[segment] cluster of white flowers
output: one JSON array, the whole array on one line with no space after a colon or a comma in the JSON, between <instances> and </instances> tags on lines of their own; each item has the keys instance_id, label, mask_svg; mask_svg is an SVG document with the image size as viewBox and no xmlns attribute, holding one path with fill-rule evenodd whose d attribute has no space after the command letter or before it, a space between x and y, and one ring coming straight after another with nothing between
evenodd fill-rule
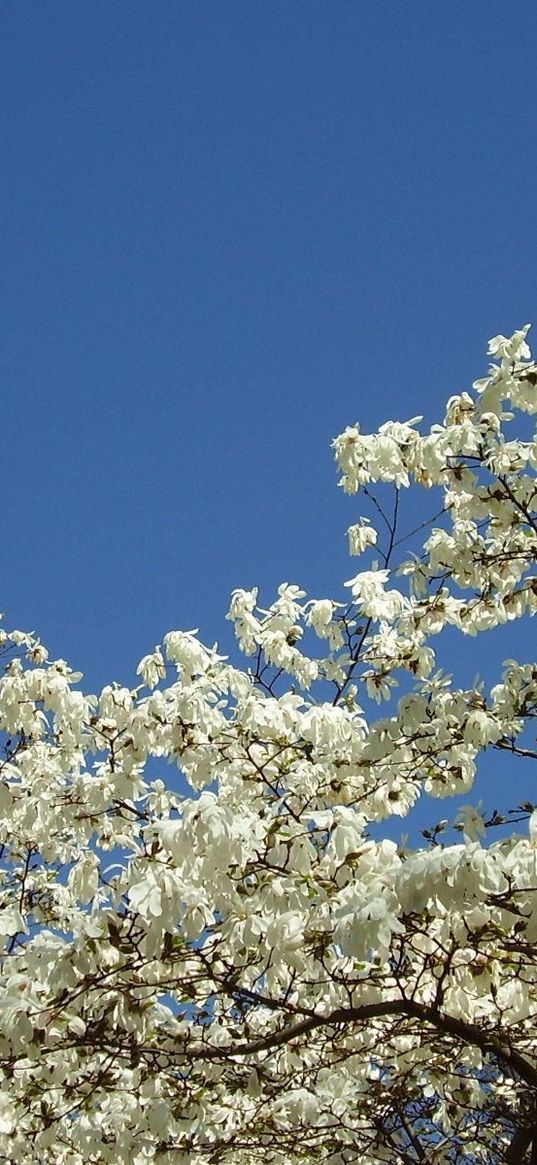
<instances>
[{"instance_id":1,"label":"cluster of white flowers","mask_svg":"<svg viewBox=\"0 0 537 1165\"><path fill-rule=\"evenodd\" d=\"M518 797L520 832L489 833L503 819L469 803L459 811L454 837L443 843L444 819L416 850L379 836L378 822L407 815L420 797L443 798L471 790L480 760L491 749L502 751L515 789L516 763L536 761L537 665L508 660L492 687L460 688L437 668L443 630L472 636L537 611L537 439L517 439L517 416L537 413L537 375L523 330L491 341L489 377L449 401L444 422L421 435L417 417L364 436L356 424L333 442L343 488L351 495L378 482L396 492L392 519L377 498L381 531L365 517L349 528L349 548L364 564L339 598L310 598L299 586L283 583L272 606L260 608L257 589L234 591L228 616L248 665L242 669L199 640L197 631L173 631L139 662L140 687L109 685L96 697L77 690L81 675L49 655L37 637L17 631L1 633L0 880L0 1159L11 1165L262 1165L517 1161L537 1152L537 811ZM442 499L418 549L393 560L406 541L397 528L398 490L433 486Z\"/></svg>"}]
</instances>

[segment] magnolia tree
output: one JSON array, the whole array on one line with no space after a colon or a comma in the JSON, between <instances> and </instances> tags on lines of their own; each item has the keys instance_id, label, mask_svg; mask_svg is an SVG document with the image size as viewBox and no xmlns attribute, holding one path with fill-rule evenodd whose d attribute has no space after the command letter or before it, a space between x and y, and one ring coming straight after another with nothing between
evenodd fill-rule
<instances>
[{"instance_id":1,"label":"magnolia tree","mask_svg":"<svg viewBox=\"0 0 537 1165\"><path fill-rule=\"evenodd\" d=\"M422 435L417 422L387 423L373 436L351 426L333 442L343 487L373 508L349 530L350 551L362 561L338 598L311 599L295 585L283 584L273 605L261 610L256 590L234 592L229 615L246 661L240 669L190 632L174 631L137 668L142 682L132 690L112 683L96 697L77 690L80 675L49 655L34 634L3 633L4 675L0 682L1 803L0 1161L28 1165L289 1165L537 1162L537 814L517 789L522 763L537 759L531 732L537 713L537 664L509 661L500 673L465 690L439 668L438 650L454 642L533 615L537 609L537 444L527 419L537 412L537 368L531 361L525 329L490 342L490 375L448 402L445 420ZM430 800L470 792L481 756L500 749L513 792L513 815L464 807L454 834ZM431 804L431 827L416 845L396 844L393 816L406 816L421 797ZM411 537L401 527L399 502L410 488L427 501Z\"/></svg>"}]
</instances>

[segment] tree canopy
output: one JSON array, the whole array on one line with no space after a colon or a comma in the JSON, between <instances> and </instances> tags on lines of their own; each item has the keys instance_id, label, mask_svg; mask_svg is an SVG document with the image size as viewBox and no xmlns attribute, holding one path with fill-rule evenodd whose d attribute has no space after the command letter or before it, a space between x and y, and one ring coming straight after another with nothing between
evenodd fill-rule
<instances>
[{"instance_id":1,"label":"tree canopy","mask_svg":"<svg viewBox=\"0 0 537 1165\"><path fill-rule=\"evenodd\" d=\"M537 663L508 660L500 672L463 689L445 669L444 644L487 633L537 611L537 442L531 421L537 410L537 367L531 360L526 326L510 338L494 337L488 376L448 401L445 419L422 434L419 419L384 424L374 435L349 426L333 443L344 491L362 495L365 515L349 529L349 549L361 562L336 598L312 599L297 585L284 583L266 608L255 590L233 592L229 615L245 660L243 668L202 642L195 631L173 631L139 663L137 688L111 683L97 697L79 690L80 674L49 656L36 634L2 632L4 671L0 684L1 804L0 1163L34 1165L392 1165L537 1162L537 809L522 794L521 773L536 759ZM433 800L471 792L479 764L494 752L502 754L513 811L501 814L472 803L459 810L455 833ZM430 827L418 841L395 840L394 819L404 819L421 798L430 811ZM419 517L412 530L401 524L405 498L418 493Z\"/></svg>"}]
</instances>

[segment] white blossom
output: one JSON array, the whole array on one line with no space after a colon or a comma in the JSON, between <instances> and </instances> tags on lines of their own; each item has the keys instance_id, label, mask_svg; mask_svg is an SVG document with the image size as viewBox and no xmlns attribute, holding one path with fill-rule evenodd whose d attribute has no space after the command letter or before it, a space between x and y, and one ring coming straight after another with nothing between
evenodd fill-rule
<instances>
[{"instance_id":1,"label":"white blossom","mask_svg":"<svg viewBox=\"0 0 537 1165\"><path fill-rule=\"evenodd\" d=\"M316 1165L391 1165L403 1160L501 1162L536 1153L532 1097L537 1086L537 809L520 776L536 759L537 663L507 659L500 673L462 686L459 661L477 636L530 619L537 610L536 440L527 431L537 407L537 372L527 345L527 325L511 337L495 336L488 349L495 362L484 379L448 399L443 422L421 434L418 419L386 422L375 435L352 425L333 442L343 490L362 496L379 528L365 514L347 531L352 555L376 547L377 560L343 584L351 593L312 598L296 583L284 582L260 607L258 589L234 590L228 615L247 666L202 643L197 630L173 631L138 664L139 688L110 683L96 696L78 689L82 674L50 656L34 633L1 631L4 670L0 678L0 948L0 1151L14 1165L209 1165ZM476 774L485 774L491 752L503 762L502 784L512 810L471 799ZM420 493L419 524L400 517L404 488ZM418 802L429 815L430 827L419 833L412 813Z\"/></svg>"}]
</instances>

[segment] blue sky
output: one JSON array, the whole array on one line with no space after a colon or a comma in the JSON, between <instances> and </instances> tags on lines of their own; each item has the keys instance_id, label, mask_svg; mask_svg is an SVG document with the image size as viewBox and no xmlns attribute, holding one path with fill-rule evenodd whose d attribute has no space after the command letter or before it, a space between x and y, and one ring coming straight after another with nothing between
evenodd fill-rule
<instances>
[{"instance_id":1,"label":"blue sky","mask_svg":"<svg viewBox=\"0 0 537 1165\"><path fill-rule=\"evenodd\" d=\"M346 529L360 508L338 491L329 440L358 418L368 430L390 417L440 419L445 398L484 372L486 340L535 319L537 188L534 61L537 10L532 3L465 2L269 0L177 2L8 0L0 5L2 372L3 607L7 625L37 630L53 652L83 670L90 690L115 678L133 684L136 662L171 628L200 627L204 639L229 644L230 628L223 620L232 587L259 585L268 602L279 581L301 582L312 595L338 597L341 582L358 569L346 556Z\"/></svg>"}]
</instances>

